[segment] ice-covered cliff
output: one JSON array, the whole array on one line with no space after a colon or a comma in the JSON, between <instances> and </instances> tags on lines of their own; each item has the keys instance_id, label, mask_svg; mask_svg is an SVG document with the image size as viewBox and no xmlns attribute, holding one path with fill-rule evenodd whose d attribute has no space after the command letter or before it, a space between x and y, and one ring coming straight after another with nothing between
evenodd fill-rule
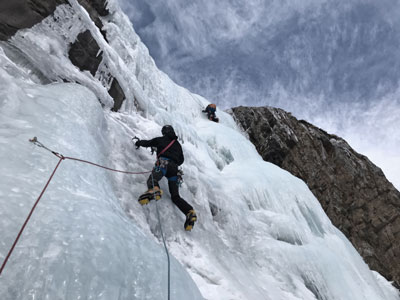
<instances>
[{"instance_id":1,"label":"ice-covered cliff","mask_svg":"<svg viewBox=\"0 0 400 300\"><path fill-rule=\"evenodd\" d=\"M91 161L114 168L138 172L151 170L155 158L145 149L135 150L131 140L133 136L148 138L158 135L163 124L172 124L181 139L185 155L185 181L180 194L196 208L199 219L192 232L183 231L184 217L172 203L167 191L158 204L166 243L171 254L171 299L365 299L400 299L397 291L382 277L369 269L345 237L333 226L312 194L302 181L283 170L262 160L251 143L245 138L229 115L219 112L220 124L207 121L200 111L208 101L175 84L157 68L126 17L114 1L108 1L109 14L99 17L103 26L101 31L80 3L84 1L71 0L58 6L52 14L31 28L20 30L9 41L0 43L0 172L0 226L1 230L0 257L3 261L29 211L58 161L51 153L31 145L27 140L35 136L48 147L66 155ZM43 197L0 278L0 299L167 299L167 262L154 202L142 208L136 200L145 188L146 175L128 175L116 173L72 161L63 161ZM99 48L101 60L95 72L81 70L71 62L69 52L77 37L88 30ZM113 98L108 92L115 77L125 98L118 112L112 112ZM161 188L167 189L164 181Z\"/></svg>"},{"instance_id":2,"label":"ice-covered cliff","mask_svg":"<svg viewBox=\"0 0 400 300\"><path fill-rule=\"evenodd\" d=\"M400 137L397 133L400 126L400 52L400 24L399 20L400 2L396 0L313 0L291 1L259 0L223 0L217 1L199 0L192 2L184 0L118 0L131 19L137 32L149 49L158 66L176 82L216 103L220 107L228 108L241 105L250 106L273 106L289 111L297 118L304 119L321 128L344 138L357 151L366 155L383 170L387 178L400 190Z\"/></svg>"}]
</instances>

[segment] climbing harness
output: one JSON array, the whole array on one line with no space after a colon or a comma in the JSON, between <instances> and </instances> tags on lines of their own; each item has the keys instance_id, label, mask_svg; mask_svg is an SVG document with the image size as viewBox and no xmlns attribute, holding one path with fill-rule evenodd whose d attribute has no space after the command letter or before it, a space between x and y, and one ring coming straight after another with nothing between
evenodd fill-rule
<instances>
[{"instance_id":1,"label":"climbing harness","mask_svg":"<svg viewBox=\"0 0 400 300\"><path fill-rule=\"evenodd\" d=\"M138 172L134 172L114 169L97 164L89 161L76 158L72 157L68 157L61 154L48 148L38 141L37 137L28 140L37 146L42 148L50 152L59 158L58 162L42 191L33 206L21 228L18 234L0 268L0 277L1 275L23 232L33 213L51 181L59 166L63 160L71 160L80 162L88 164L105 169L110 171L122 173L127 174L135 174L133 175L153 173L152 171ZM164 236L162 228L161 219L156 201L156 209L161 232L162 238L168 261L168 299L170 299L170 259ZM174 140L163 150L162 154L172 145L175 140ZM154 187L154 180L152 175L153 185Z\"/></svg>"},{"instance_id":2,"label":"climbing harness","mask_svg":"<svg viewBox=\"0 0 400 300\"><path fill-rule=\"evenodd\" d=\"M154 168L156 173L161 171L165 177L167 171L167 167L169 163L169 159L168 158L160 157L156 162Z\"/></svg>"},{"instance_id":3,"label":"climbing harness","mask_svg":"<svg viewBox=\"0 0 400 300\"><path fill-rule=\"evenodd\" d=\"M180 170L179 168L176 176L176 179L174 179L177 183L178 186L181 187L183 183L184 179L183 181L183 176L184 174L182 169L180 167ZM170 180L172 180L171 178Z\"/></svg>"}]
</instances>

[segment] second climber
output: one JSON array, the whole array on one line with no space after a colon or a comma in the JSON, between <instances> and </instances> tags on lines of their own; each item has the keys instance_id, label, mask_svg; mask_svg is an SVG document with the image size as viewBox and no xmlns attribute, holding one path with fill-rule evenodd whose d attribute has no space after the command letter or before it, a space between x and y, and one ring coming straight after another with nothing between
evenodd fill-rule
<instances>
[{"instance_id":1,"label":"second climber","mask_svg":"<svg viewBox=\"0 0 400 300\"><path fill-rule=\"evenodd\" d=\"M207 116L209 120L213 121L218 123L219 121L219 120L216 116L216 105L214 104L210 104L201 112L207 113Z\"/></svg>"}]
</instances>

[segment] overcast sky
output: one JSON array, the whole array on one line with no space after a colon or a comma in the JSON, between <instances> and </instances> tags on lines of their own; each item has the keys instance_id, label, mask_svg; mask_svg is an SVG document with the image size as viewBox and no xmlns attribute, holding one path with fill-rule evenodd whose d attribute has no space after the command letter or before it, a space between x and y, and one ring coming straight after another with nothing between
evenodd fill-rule
<instances>
[{"instance_id":1,"label":"overcast sky","mask_svg":"<svg viewBox=\"0 0 400 300\"><path fill-rule=\"evenodd\" d=\"M269 105L282 108L328 131L346 139L355 150L367 156L384 171L390 180L400 189L400 137L398 131L400 124L399 80L400 76L400 2L392 0L373 1L365 0L299 0L295 1L269 0L222 0L218 1L200 0L195 1L179 0L160 1L130 0L120 0L121 6L130 18L135 29L149 49L158 66L179 84L205 97L225 109L233 106L244 105L260 106Z\"/></svg>"}]
</instances>

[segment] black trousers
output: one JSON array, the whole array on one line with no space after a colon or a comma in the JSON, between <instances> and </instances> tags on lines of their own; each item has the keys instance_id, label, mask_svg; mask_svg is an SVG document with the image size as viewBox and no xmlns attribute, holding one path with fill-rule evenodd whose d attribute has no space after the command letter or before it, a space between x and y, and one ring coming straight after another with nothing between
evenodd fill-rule
<instances>
[{"instance_id":1,"label":"black trousers","mask_svg":"<svg viewBox=\"0 0 400 300\"><path fill-rule=\"evenodd\" d=\"M170 161L164 161L162 167L157 167L153 168L152 173L149 177L147 181L147 185L149 189L153 188L153 181L155 186L159 187L159 182L165 174L167 178L172 178L176 176L178 171L178 166L174 162ZM168 184L170 195L171 193L171 198L174 204L186 215L189 211L194 208L189 204L182 198L180 197L179 192L179 187L177 181L168 180ZM164 168L164 173L162 172Z\"/></svg>"},{"instance_id":2,"label":"black trousers","mask_svg":"<svg viewBox=\"0 0 400 300\"><path fill-rule=\"evenodd\" d=\"M216 117L215 113L209 112L206 114L208 115L208 119L215 122L218 122L218 118Z\"/></svg>"}]
</instances>

